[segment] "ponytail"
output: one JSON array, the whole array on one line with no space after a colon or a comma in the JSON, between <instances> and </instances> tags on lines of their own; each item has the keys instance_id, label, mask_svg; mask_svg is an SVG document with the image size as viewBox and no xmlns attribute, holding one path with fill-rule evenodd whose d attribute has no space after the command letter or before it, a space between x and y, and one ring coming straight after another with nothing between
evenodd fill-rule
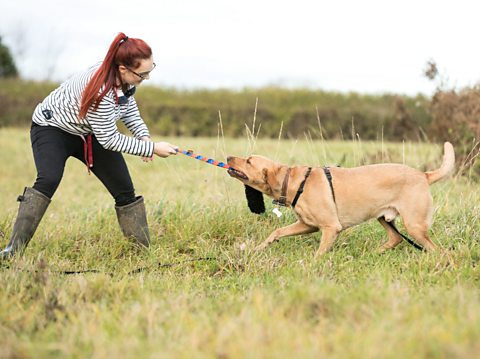
<instances>
[{"instance_id":1,"label":"ponytail","mask_svg":"<svg viewBox=\"0 0 480 359\"><path fill-rule=\"evenodd\" d=\"M123 65L128 67L135 68L140 65L140 60L147 59L152 56L152 49L143 40L128 37L123 33L119 33L112 42L108 51L102 63L88 83L83 92L80 107L79 118L85 118L92 105L94 110L97 110L100 102L109 91L116 86L116 82L119 77L118 65Z\"/></svg>"}]
</instances>

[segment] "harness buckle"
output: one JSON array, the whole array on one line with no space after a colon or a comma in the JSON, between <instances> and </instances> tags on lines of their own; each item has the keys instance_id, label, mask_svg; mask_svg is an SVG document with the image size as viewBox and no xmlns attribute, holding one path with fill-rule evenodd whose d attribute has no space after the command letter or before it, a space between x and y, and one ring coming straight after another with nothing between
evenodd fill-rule
<instances>
[{"instance_id":1,"label":"harness buckle","mask_svg":"<svg viewBox=\"0 0 480 359\"><path fill-rule=\"evenodd\" d=\"M286 204L286 200L287 200L286 196L280 196L278 200L274 200L271 202L275 205L284 206L284 207L288 206Z\"/></svg>"}]
</instances>

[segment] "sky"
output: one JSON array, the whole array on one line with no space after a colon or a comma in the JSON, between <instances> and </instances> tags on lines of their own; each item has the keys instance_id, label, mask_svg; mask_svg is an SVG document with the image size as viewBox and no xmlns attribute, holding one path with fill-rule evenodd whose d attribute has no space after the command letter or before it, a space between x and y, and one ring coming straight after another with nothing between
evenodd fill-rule
<instances>
[{"instance_id":1,"label":"sky","mask_svg":"<svg viewBox=\"0 0 480 359\"><path fill-rule=\"evenodd\" d=\"M428 61L436 61L443 83L453 88L472 86L480 82L480 1L408 0L399 1L379 0L245 0L239 1L195 0L95 0L4 0L0 5L0 37L13 53L22 77L29 79L61 81L103 59L111 42L119 32L144 40L151 46L157 67L151 75L150 84L181 89L254 88L266 86L276 86L371 94L392 93L411 95L422 94L431 95L441 80L429 81L423 74Z\"/></svg>"}]
</instances>

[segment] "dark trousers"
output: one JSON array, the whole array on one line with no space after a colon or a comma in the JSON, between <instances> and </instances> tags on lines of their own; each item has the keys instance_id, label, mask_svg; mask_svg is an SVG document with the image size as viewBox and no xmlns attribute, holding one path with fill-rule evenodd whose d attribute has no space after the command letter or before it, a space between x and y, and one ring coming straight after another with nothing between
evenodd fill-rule
<instances>
[{"instance_id":1,"label":"dark trousers","mask_svg":"<svg viewBox=\"0 0 480 359\"><path fill-rule=\"evenodd\" d=\"M33 188L50 198L52 198L62 178L66 161L71 156L85 163L84 152L84 142L80 136L70 134L58 128L50 126L42 126L32 123L30 134L34 159L37 171L37 178ZM114 198L116 206L122 206L134 202L136 198L132 181L124 159L121 153L104 149L92 135L93 163L92 172L96 175ZM85 166L85 176L88 170Z\"/></svg>"}]
</instances>

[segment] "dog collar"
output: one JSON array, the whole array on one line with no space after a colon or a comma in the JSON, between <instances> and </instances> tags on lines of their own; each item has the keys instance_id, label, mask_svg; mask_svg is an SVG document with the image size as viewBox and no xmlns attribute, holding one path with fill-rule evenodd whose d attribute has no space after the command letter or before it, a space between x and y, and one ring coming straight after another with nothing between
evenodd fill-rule
<instances>
[{"instance_id":1,"label":"dog collar","mask_svg":"<svg viewBox=\"0 0 480 359\"><path fill-rule=\"evenodd\" d=\"M286 175L283 182L282 187L281 195L278 200L273 200L273 204L283 206L287 206L287 193L289 177L291 170L292 169L288 167ZM307 180L311 173L312 169L312 167L308 167L307 171L303 180L301 183L291 204L291 207L294 208L298 200L303 192L306 180Z\"/></svg>"},{"instance_id":2,"label":"dog collar","mask_svg":"<svg viewBox=\"0 0 480 359\"><path fill-rule=\"evenodd\" d=\"M272 204L283 206L287 206L287 193L289 177L291 170L291 168L289 167L286 174L282 185L281 194L278 200L273 200Z\"/></svg>"}]
</instances>

